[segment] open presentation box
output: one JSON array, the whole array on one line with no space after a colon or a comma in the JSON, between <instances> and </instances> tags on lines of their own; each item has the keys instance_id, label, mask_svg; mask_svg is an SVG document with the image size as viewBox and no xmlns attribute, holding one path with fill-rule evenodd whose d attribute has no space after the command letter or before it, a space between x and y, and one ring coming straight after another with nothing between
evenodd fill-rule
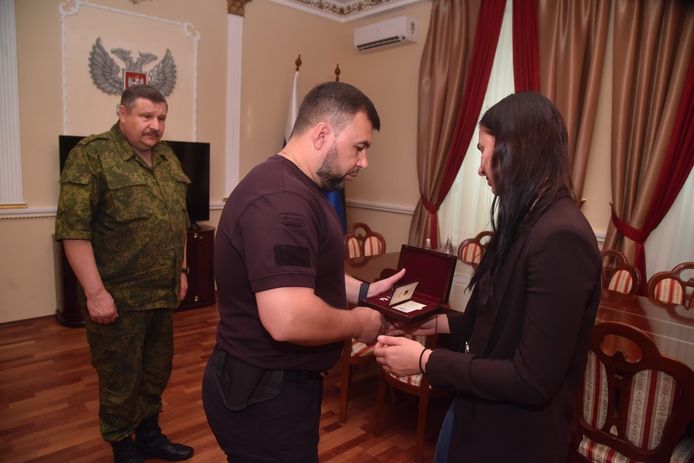
<instances>
[{"instance_id":1,"label":"open presentation box","mask_svg":"<svg viewBox=\"0 0 694 463\"><path fill-rule=\"evenodd\" d=\"M392 321L415 321L432 315L442 310L448 302L457 261L457 256L422 248L406 245L402 245L399 257L397 271L405 267L406 272L403 278L396 284L394 288L384 293L372 296L365 300L365 304L382 312L386 318Z\"/></svg>"}]
</instances>

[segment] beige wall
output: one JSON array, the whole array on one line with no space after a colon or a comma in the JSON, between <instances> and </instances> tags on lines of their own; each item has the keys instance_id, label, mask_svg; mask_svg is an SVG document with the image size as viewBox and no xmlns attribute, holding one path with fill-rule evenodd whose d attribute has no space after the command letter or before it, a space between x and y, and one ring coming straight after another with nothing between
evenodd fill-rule
<instances>
[{"instance_id":1,"label":"beige wall","mask_svg":"<svg viewBox=\"0 0 694 463\"><path fill-rule=\"evenodd\" d=\"M420 59L428 27L431 4L424 3L412 6L407 14L419 22L419 38L417 43L387 50L364 53L352 52L349 62L362 71L355 76L355 81L373 98L381 117L381 130L375 139L369 154L369 167L359 174L358 178L345 189L348 202L379 204L389 210L413 210L419 198L419 191L416 168L416 145L419 69ZM400 249L400 245L407 242L411 215L394 212L384 212L350 206L347 211L348 222L366 222L385 236L388 250L395 251Z\"/></svg>"},{"instance_id":2,"label":"beige wall","mask_svg":"<svg viewBox=\"0 0 694 463\"><path fill-rule=\"evenodd\" d=\"M55 210L58 193L58 135L62 133L61 27L59 5L73 3L62 0L23 0L15 2L20 111L19 115L24 199L30 210ZM187 0L148 1L135 5L126 0L97 0L96 4L178 22L190 22L200 34L198 53L197 140L211 142L211 201L221 201L224 189L225 98L226 88L226 0L205 0L194 4ZM53 214L41 212L39 218L0 219L0 254L4 258L0 270L0 323L53 314L56 308L56 294L52 234L54 226ZM176 89L170 98L169 127L175 127L180 119L190 120L191 108L184 99L176 106ZM99 102L107 105L110 109L99 125L105 131L115 122L115 107L119 98L98 95ZM95 99L93 88L88 88L72 102L73 110L90 111ZM128 22L131 16L114 14L111 27ZM179 139L188 139L183 131L174 129L164 135ZM81 69L69 68L70 73L88 72L86 58ZM69 131L82 135L77 122ZM191 70L179 69L179 73Z\"/></svg>"},{"instance_id":3,"label":"beige wall","mask_svg":"<svg viewBox=\"0 0 694 463\"><path fill-rule=\"evenodd\" d=\"M415 148L419 59L426 35L431 4L427 2L410 5L347 23L340 23L265 0L256 0L247 4L243 27L240 168L241 176L281 147L295 59L300 52L302 58L299 91L301 97L316 83L333 79L336 63L341 67L341 80L359 86L373 99L382 119L382 127L369 151L369 167L346 189L347 201L376 208L348 207L348 221L366 221L385 236L390 250L396 250L407 239L410 217L407 212L413 209L418 199ZM58 7L64 0L16 0L16 8L21 140L24 198L30 209L55 209L58 192L57 136L62 128L60 19ZM134 5L128 0L95 0L98 4L158 17L192 23L199 32L197 140L211 142L211 203L220 203L224 195L224 170L226 71L226 0L152 0ZM4 258L0 269L0 323L53 314L56 306L52 232L55 219L49 217L0 219L0 254ZM356 52L352 47L352 31L356 26L403 14L417 18L420 38L417 43L366 53ZM609 182L609 165L590 168L586 195L591 206L589 219L597 231L605 230L606 222L599 200ZM171 105L170 116L189 115L190 108ZM210 224L217 224L220 211L212 210ZM104 130L113 122L104 120ZM93 104L87 97L81 104ZM126 16L113 21L128 21Z\"/></svg>"},{"instance_id":4,"label":"beige wall","mask_svg":"<svg viewBox=\"0 0 694 463\"><path fill-rule=\"evenodd\" d=\"M373 100L381 118L381 132L375 134L372 147L368 153L369 166L345 189L348 201L370 202L382 207L413 209L418 197L416 169L416 123L419 62L427 31L431 4L423 2L343 24L266 1L255 1L246 5L244 32L241 153L241 175L279 149L286 119L286 110L294 68L292 63L300 52L302 60L299 91L301 97L316 83L334 79L334 68L338 63L341 69L340 80L358 86ZM399 15L408 15L418 22L419 40L415 43L365 53L354 50L352 43L352 30L359 26ZM366 221L386 236L389 250L396 250L406 239L411 215L349 207L347 213L349 222Z\"/></svg>"}]
</instances>

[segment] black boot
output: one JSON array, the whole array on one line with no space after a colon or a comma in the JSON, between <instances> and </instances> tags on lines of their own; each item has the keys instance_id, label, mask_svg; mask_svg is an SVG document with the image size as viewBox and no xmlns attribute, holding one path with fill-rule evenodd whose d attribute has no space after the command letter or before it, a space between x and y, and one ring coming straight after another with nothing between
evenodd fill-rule
<instances>
[{"instance_id":1,"label":"black boot","mask_svg":"<svg viewBox=\"0 0 694 463\"><path fill-rule=\"evenodd\" d=\"M173 443L162 433L158 423L158 416L155 415L142 421L136 430L136 437L135 444L144 458L157 458L169 461L176 461L185 460L191 458L193 454L193 448L182 444Z\"/></svg>"},{"instance_id":2,"label":"black boot","mask_svg":"<svg viewBox=\"0 0 694 463\"><path fill-rule=\"evenodd\" d=\"M144 463L144 460L142 456L135 445L130 436L119 441L111 443L113 451L114 463Z\"/></svg>"}]
</instances>

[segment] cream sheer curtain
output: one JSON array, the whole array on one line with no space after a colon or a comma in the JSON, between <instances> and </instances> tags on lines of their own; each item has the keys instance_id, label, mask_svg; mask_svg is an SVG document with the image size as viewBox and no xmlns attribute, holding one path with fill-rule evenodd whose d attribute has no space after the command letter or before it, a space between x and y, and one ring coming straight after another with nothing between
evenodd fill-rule
<instances>
[{"instance_id":1,"label":"cream sheer curtain","mask_svg":"<svg viewBox=\"0 0 694 463\"><path fill-rule=\"evenodd\" d=\"M694 170L692 170L686 182L683 186L677 198L661 222L645 242L646 266L646 278L650 278L655 273L660 271L669 270L679 263L687 261L694 261Z\"/></svg>"},{"instance_id":2,"label":"cream sheer curtain","mask_svg":"<svg viewBox=\"0 0 694 463\"><path fill-rule=\"evenodd\" d=\"M455 247L464 239L474 236L484 229L491 229L489 216L493 195L485 180L477 174L480 162L480 153L477 149L479 127L474 132L461 167L451 189L439 209L438 215L442 245L446 241L446 237L450 236ZM479 118L491 106L514 91L512 32L512 1L508 0L506 5L498 43L487 89Z\"/></svg>"}]
</instances>

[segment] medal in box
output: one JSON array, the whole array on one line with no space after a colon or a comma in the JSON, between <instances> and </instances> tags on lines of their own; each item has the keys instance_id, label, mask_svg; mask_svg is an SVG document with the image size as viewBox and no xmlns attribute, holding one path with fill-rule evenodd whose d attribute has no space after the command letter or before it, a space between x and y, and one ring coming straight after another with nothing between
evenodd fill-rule
<instances>
[{"instance_id":1,"label":"medal in box","mask_svg":"<svg viewBox=\"0 0 694 463\"><path fill-rule=\"evenodd\" d=\"M442 310L448 302L457 260L456 256L435 251L407 245L403 245L399 257L397 271L405 267L406 273L394 288L384 293L372 296L365 300L365 304L380 311L388 319L392 321L413 321L430 316Z\"/></svg>"}]
</instances>

